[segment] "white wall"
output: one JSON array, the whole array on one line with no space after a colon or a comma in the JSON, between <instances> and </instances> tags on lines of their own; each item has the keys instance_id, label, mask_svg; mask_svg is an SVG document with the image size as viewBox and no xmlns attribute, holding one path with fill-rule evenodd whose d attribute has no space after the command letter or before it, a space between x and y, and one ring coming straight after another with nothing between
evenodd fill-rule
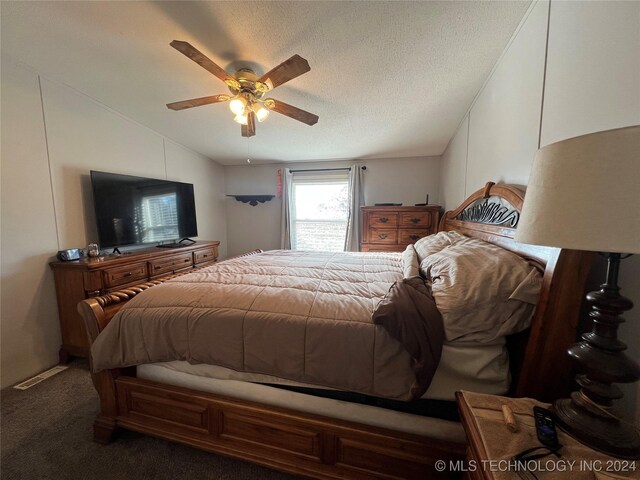
<instances>
[{"instance_id":1,"label":"white wall","mask_svg":"<svg viewBox=\"0 0 640 480\"><path fill-rule=\"evenodd\" d=\"M554 1L534 3L491 76L470 108L468 124L464 120L444 153L441 182L445 195L440 198L446 208L452 208L487 180L526 184L535 152L538 147L578 135L619 127L640 124L640 2L567 2ZM626 315L627 321L620 329L620 336L629 346L628 354L640 361L640 258L633 257L622 264L620 278L623 294L631 297L637 307ZM620 405L628 417L640 419L640 384L623 385L626 397ZM468 134L468 151L461 147Z\"/></svg>"},{"instance_id":2,"label":"white wall","mask_svg":"<svg viewBox=\"0 0 640 480\"><path fill-rule=\"evenodd\" d=\"M395 202L410 205L424 203L426 195L430 195L430 203L436 203L439 196L440 157L420 157L414 158L361 160L348 162L298 163L288 163L284 165L263 165L229 166L225 167L226 193L230 195L255 194L275 194L277 189L277 168L305 169L345 167L355 163L367 166L364 183L365 201L367 205L384 202ZM266 250L280 248L281 202L279 198L255 207L227 198L228 255L233 255L259 248Z\"/></svg>"},{"instance_id":3,"label":"white wall","mask_svg":"<svg viewBox=\"0 0 640 480\"><path fill-rule=\"evenodd\" d=\"M3 387L34 374L56 363L60 340L55 293L52 276L47 262L58 249L46 144L38 77L33 72L3 63L1 79L2 106L1 111L1 182L0 203L2 224L0 230L2 250L1 260L0 331L1 336L0 379Z\"/></svg>"},{"instance_id":4,"label":"white wall","mask_svg":"<svg viewBox=\"0 0 640 480\"><path fill-rule=\"evenodd\" d=\"M575 2L552 1L550 13L549 43L541 146L583 134L632 125L640 124L640 3L623 1Z\"/></svg>"},{"instance_id":5,"label":"white wall","mask_svg":"<svg viewBox=\"0 0 640 480\"><path fill-rule=\"evenodd\" d=\"M48 80L37 72L2 55L2 177L1 206L2 210L1 319L1 387L13 384L57 363L60 336L53 278L47 263L59 249L83 247L97 239L89 178L90 169L190 182L194 184L200 239L221 240L221 255L226 253L226 213L224 199L224 169L217 163L177 144L80 93L65 86Z\"/></svg>"},{"instance_id":6,"label":"white wall","mask_svg":"<svg viewBox=\"0 0 640 480\"><path fill-rule=\"evenodd\" d=\"M194 189L198 230L198 238L206 240L217 240L221 242L219 252L221 258L226 257L228 245L224 187L225 181L224 168L210 159L194 152L168 139L165 139L166 171L166 178L173 180L194 184Z\"/></svg>"},{"instance_id":7,"label":"white wall","mask_svg":"<svg viewBox=\"0 0 640 480\"><path fill-rule=\"evenodd\" d=\"M470 193L480 188L488 181L518 184L526 184L533 156L538 146L538 131L540 120L544 66L548 2L538 2L530 12L529 16L503 56L499 68L495 70L482 92L477 98L470 112L470 125L468 133L468 153L465 192Z\"/></svg>"},{"instance_id":8,"label":"white wall","mask_svg":"<svg viewBox=\"0 0 640 480\"><path fill-rule=\"evenodd\" d=\"M467 114L463 120L455 134L450 141L448 147L442 155L441 168L441 176L439 201L445 208L449 210L460 204L465 197L467 166L468 140L469 124L469 115Z\"/></svg>"}]
</instances>

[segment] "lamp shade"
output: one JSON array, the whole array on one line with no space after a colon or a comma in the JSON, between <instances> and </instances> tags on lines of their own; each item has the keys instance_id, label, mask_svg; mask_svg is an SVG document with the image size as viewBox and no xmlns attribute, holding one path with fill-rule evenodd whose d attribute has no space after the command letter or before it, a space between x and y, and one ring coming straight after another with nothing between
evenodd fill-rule
<instances>
[{"instance_id":1,"label":"lamp shade","mask_svg":"<svg viewBox=\"0 0 640 480\"><path fill-rule=\"evenodd\" d=\"M561 141L541 148L535 157L515 238L518 242L580 250L623 253L640 253L640 125L585 135Z\"/></svg>"}]
</instances>

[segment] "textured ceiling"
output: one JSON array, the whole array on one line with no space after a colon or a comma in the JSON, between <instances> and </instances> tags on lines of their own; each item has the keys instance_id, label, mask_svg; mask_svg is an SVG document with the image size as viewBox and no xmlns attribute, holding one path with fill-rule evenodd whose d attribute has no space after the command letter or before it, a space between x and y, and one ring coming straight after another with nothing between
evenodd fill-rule
<instances>
[{"instance_id":1,"label":"textured ceiling","mask_svg":"<svg viewBox=\"0 0 640 480\"><path fill-rule=\"evenodd\" d=\"M31 66L53 80L64 83L172 139L227 165L246 162L248 141L252 160L285 161L440 155L473 98L488 75L528 7L528 2L395 2L26 2L2 2L2 53ZM227 92L224 84L168 45L174 39L188 41L228 71L250 65L259 75L296 53L309 60L312 71L274 90L271 96L319 115L319 124L310 127L275 113L257 127L256 137L244 139L226 104L216 104L174 113L164 106L169 102Z\"/></svg>"}]
</instances>

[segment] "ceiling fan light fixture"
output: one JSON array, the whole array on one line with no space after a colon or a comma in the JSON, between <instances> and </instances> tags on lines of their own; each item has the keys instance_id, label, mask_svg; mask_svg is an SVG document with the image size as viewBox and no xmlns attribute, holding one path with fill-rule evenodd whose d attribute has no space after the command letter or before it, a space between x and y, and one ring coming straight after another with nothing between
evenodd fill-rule
<instances>
[{"instance_id":1,"label":"ceiling fan light fixture","mask_svg":"<svg viewBox=\"0 0 640 480\"><path fill-rule=\"evenodd\" d=\"M247 105L247 101L243 96L239 96L232 99L229 104L230 110L237 116L245 114L245 109Z\"/></svg>"},{"instance_id":2,"label":"ceiling fan light fixture","mask_svg":"<svg viewBox=\"0 0 640 480\"><path fill-rule=\"evenodd\" d=\"M248 115L244 112L240 114L238 114L234 117L234 121L242 125L248 125Z\"/></svg>"},{"instance_id":3,"label":"ceiling fan light fixture","mask_svg":"<svg viewBox=\"0 0 640 480\"><path fill-rule=\"evenodd\" d=\"M254 112L258 121L259 122L263 122L269 116L270 112L270 111L263 106L259 104L255 103L253 107Z\"/></svg>"}]
</instances>

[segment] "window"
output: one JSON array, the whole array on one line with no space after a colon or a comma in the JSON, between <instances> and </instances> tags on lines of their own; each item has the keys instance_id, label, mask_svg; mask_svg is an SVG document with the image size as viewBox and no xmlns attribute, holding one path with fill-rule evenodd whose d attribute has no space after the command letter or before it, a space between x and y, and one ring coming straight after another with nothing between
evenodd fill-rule
<instances>
[{"instance_id":1,"label":"window","mask_svg":"<svg viewBox=\"0 0 640 480\"><path fill-rule=\"evenodd\" d=\"M348 175L333 175L316 176L306 175L302 176L294 175L292 182L291 209L291 249L298 250L344 251L344 247L349 214L348 201Z\"/></svg>"},{"instance_id":2,"label":"window","mask_svg":"<svg viewBox=\"0 0 640 480\"><path fill-rule=\"evenodd\" d=\"M177 214L177 197L175 192L170 193L145 196L142 199L142 227L143 243L156 242L179 237Z\"/></svg>"}]
</instances>

